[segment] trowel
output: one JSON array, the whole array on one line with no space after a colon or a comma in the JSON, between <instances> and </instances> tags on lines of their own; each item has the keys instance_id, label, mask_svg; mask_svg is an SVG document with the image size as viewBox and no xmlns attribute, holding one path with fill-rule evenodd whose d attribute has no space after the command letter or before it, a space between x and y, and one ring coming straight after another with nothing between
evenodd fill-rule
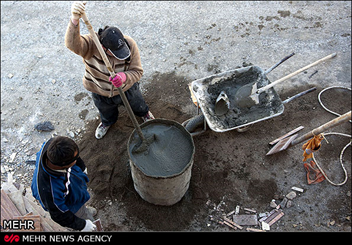
<instances>
[{"instance_id":1,"label":"trowel","mask_svg":"<svg viewBox=\"0 0 352 245\"><path fill-rule=\"evenodd\" d=\"M136 153L140 153L145 151L148 150L149 145L155 141L155 134L144 136L137 120L124 93L120 86L119 88L118 86L118 91L120 96L131 120L140 138L141 139L140 144L136 145L132 151ZM106 55L96 34L85 13L80 17L84 20L84 21L90 34L91 35L96 46L99 52L102 57L105 64L109 72L111 77L115 77L115 73Z\"/></svg>"},{"instance_id":2,"label":"trowel","mask_svg":"<svg viewBox=\"0 0 352 245\"><path fill-rule=\"evenodd\" d=\"M228 111L230 107L230 104L229 99L225 91L221 91L219 95L216 100L215 107L215 113L217 116L221 116L226 114Z\"/></svg>"},{"instance_id":3,"label":"trowel","mask_svg":"<svg viewBox=\"0 0 352 245\"><path fill-rule=\"evenodd\" d=\"M267 90L275 85L288 79L310 68L311 67L336 56L336 53L333 53L308 65L288 75L269 84L263 87L259 88L257 88L257 81L253 83L249 83L243 86L237 90L234 100L236 105L241 108L245 108L245 107L249 108L257 104L259 104L259 94Z\"/></svg>"}]
</instances>

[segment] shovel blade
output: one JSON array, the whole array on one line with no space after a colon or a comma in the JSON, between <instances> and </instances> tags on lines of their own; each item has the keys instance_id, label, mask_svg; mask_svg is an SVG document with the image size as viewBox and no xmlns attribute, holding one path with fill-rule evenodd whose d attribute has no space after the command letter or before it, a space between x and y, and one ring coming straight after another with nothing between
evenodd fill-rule
<instances>
[{"instance_id":1,"label":"shovel blade","mask_svg":"<svg viewBox=\"0 0 352 245\"><path fill-rule=\"evenodd\" d=\"M218 97L215 104L215 113L217 116L221 116L225 114L229 111L230 103L229 99L225 92L226 91L222 91Z\"/></svg>"},{"instance_id":2,"label":"shovel blade","mask_svg":"<svg viewBox=\"0 0 352 245\"><path fill-rule=\"evenodd\" d=\"M141 139L139 143L134 146L132 150L132 153L141 154L139 153L144 153L148 154L150 145L156 140L156 138L155 134L151 134L153 135L148 135L144 136L144 139Z\"/></svg>"},{"instance_id":3,"label":"shovel blade","mask_svg":"<svg viewBox=\"0 0 352 245\"><path fill-rule=\"evenodd\" d=\"M235 97L235 102L238 107L243 108L249 108L257 104L259 104L259 94L255 93L257 92L257 84L256 82L254 83L250 83L243 86L237 90Z\"/></svg>"}]
</instances>

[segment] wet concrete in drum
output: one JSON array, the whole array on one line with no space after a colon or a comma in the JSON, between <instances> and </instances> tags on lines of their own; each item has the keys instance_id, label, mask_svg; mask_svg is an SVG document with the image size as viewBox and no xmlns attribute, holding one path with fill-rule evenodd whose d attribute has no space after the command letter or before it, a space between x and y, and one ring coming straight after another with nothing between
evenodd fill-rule
<instances>
[{"instance_id":1,"label":"wet concrete in drum","mask_svg":"<svg viewBox=\"0 0 352 245\"><path fill-rule=\"evenodd\" d=\"M138 153L133 151L134 147L139 144L140 140L139 136L134 135L129 147L132 160L140 169L146 175L154 177L167 177L181 173L182 171L189 162L193 151L193 147L190 141L174 126L162 124L150 124L146 127L142 128L143 135L155 135L155 140L147 147L146 151Z\"/></svg>"}]
</instances>

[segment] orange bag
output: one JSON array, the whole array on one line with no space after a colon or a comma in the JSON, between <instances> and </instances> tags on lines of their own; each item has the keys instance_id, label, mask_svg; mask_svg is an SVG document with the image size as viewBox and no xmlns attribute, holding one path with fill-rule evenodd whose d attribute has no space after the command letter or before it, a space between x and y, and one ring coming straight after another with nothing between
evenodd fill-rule
<instances>
[{"instance_id":1,"label":"orange bag","mask_svg":"<svg viewBox=\"0 0 352 245\"><path fill-rule=\"evenodd\" d=\"M321 142L323 139L324 138L322 134L318 134L320 135L315 135L312 139L308 140L304 145L303 143L302 150L304 151L303 153L303 157L304 155L303 161L305 161L309 158L312 158L313 156L313 152L319 150Z\"/></svg>"},{"instance_id":2,"label":"orange bag","mask_svg":"<svg viewBox=\"0 0 352 245\"><path fill-rule=\"evenodd\" d=\"M306 169L307 173L307 178L308 184L314 184L322 182L325 178L321 171L318 169L314 161L310 161L310 163L304 163L304 168ZM314 177L315 178L310 178L310 175L313 175Z\"/></svg>"}]
</instances>

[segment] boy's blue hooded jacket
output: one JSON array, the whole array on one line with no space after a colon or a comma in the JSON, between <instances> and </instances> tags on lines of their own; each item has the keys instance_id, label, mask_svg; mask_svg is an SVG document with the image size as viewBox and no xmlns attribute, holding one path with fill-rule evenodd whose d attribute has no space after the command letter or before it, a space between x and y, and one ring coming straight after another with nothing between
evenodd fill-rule
<instances>
[{"instance_id":1,"label":"boy's blue hooded jacket","mask_svg":"<svg viewBox=\"0 0 352 245\"><path fill-rule=\"evenodd\" d=\"M63 171L59 171L48 168L46 164L47 154L47 149L51 140L46 143L44 142L40 150L36 156L36 167L33 176L31 187L33 195L40 203L44 209L49 212L52 219L62 226L71 228L77 230L81 230L85 227L86 221L76 216L75 214L90 198L87 188L88 176L83 172L86 168L82 159L78 157L76 164L70 168Z\"/></svg>"}]
</instances>

